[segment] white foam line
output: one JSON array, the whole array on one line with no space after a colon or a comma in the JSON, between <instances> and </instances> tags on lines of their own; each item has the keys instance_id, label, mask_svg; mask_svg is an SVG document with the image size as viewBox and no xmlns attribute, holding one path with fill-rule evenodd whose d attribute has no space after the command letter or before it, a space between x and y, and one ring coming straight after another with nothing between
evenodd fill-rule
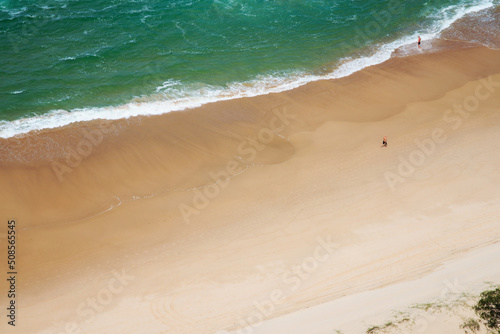
<instances>
[{"instance_id":1,"label":"white foam line","mask_svg":"<svg viewBox=\"0 0 500 334\"><path fill-rule=\"evenodd\" d=\"M55 128L64 126L75 122L88 121L99 119L115 120L142 115L158 115L198 107L208 103L246 97L282 92L302 86L310 82L327 79L335 79L348 76L364 68L378 64L390 59L392 53L400 47L414 42L417 37L417 32L411 35L380 46L373 55L353 59L347 58L342 65L325 75L315 75L304 73L291 73L274 76L261 76L252 81L240 83L233 83L226 88L220 87L199 88L192 90L179 90L181 83L172 79L166 81L155 91L165 94L169 92L178 97L160 101L132 102L124 105L99 108L76 109L71 111L61 110L55 110L43 115L11 121L0 121L0 138L8 138L35 130ZM425 41L439 36L440 32L447 28L454 22L465 15L489 8L495 5L492 0L466 7L451 6L443 9L437 14L443 17L427 32L420 34Z\"/></svg>"}]
</instances>

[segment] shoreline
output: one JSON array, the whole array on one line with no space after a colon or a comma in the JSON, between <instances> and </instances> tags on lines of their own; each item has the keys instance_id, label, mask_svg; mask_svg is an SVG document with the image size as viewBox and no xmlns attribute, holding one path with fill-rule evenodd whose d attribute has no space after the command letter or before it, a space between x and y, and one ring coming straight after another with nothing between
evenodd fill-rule
<instances>
[{"instance_id":1,"label":"shoreline","mask_svg":"<svg viewBox=\"0 0 500 334\"><path fill-rule=\"evenodd\" d=\"M258 303L271 297L274 290L282 290L280 309L270 319L349 296L421 277L451 258L463 257L472 249L500 241L498 225L499 178L496 173L500 91L496 86L500 81L499 51L480 47L475 47L393 59L341 79L314 82L291 91L210 104L189 111L111 122L102 121L72 125L9 140L10 155L2 155L0 174L0 200L16 217L22 240L22 271L25 280L19 282L25 303L22 311L31 322L20 322L20 329L35 333L62 332L65 324L93 333L131 332L166 333L210 333L241 328L238 320L249 318ZM113 297L91 312L87 299L104 300L104 291ZM399 170L404 160L418 162L410 169ZM388 148L380 148L383 135L388 135ZM386 174L395 174L393 190ZM116 274L126 282L117 289ZM60 179L54 169L54 162L59 163ZM114 209L95 216L113 205Z\"/></svg>"},{"instance_id":2,"label":"shoreline","mask_svg":"<svg viewBox=\"0 0 500 334\"><path fill-rule=\"evenodd\" d=\"M375 60L368 60L372 57L377 58L376 54L340 61L332 71L323 75L308 73L293 74L289 77L277 78L271 77L264 79L264 82L271 81L272 85L267 86L255 80L235 84L243 89L250 89L241 93L228 88L220 96L212 98L206 98L202 96L195 96L184 98L180 100L163 100L159 97L152 95L150 99L146 97L138 97L127 103L115 106L84 108L75 109L70 111L64 110L53 110L39 116L21 118L1 124L0 133L0 139L8 140L12 138L18 138L31 134L29 133L48 131L84 123L91 124L97 122L121 122L136 118L160 116L170 113L190 111L210 104L285 92L294 90L310 83L327 80L335 80L350 76L354 73L385 62L394 57L405 57L419 54L414 49L413 44L404 44L389 52L390 56ZM437 53L448 49L459 49L469 47L486 47L479 43L433 38L427 42L429 53ZM356 63L364 59L369 62L358 68L351 68L351 63ZM46 124L41 127L37 126L38 123L44 123L50 119L55 120L54 124ZM116 112L123 112L124 114L116 117ZM276 80L281 83L275 84Z\"/></svg>"},{"instance_id":3,"label":"shoreline","mask_svg":"<svg viewBox=\"0 0 500 334\"><path fill-rule=\"evenodd\" d=\"M0 121L0 139L7 139L26 135L34 131L44 131L72 125L83 122L120 121L135 117L146 117L162 115L172 112L188 111L208 104L237 99L286 92L317 81L337 79L345 77L369 67L380 64L394 57L410 56L418 53L423 50L415 50L413 40L417 40L415 34L389 42L378 43L375 50L369 51L364 47L360 49L357 57L337 60L335 65L329 66L328 74L320 74L305 72L287 74L286 77L276 77L269 75L246 82L233 82L227 87L218 87L218 96L203 96L207 92L211 95L215 93L209 90L203 93L204 88L197 94L171 100L164 100L158 92L148 97L141 96L121 105L115 106L79 108L70 110L53 110L39 116L26 117L12 121ZM466 10L448 24L443 17L439 31L425 35L423 51L433 53L452 48L460 48L472 46L482 46L494 49L500 47L500 40L495 37L495 33L490 31L476 32L463 27L481 24L481 17L476 14L491 15L500 11L500 7L487 7L483 4ZM47 123L50 119L54 123ZM364 32L359 31L362 37ZM164 83L170 84L168 80Z\"/></svg>"},{"instance_id":4,"label":"shoreline","mask_svg":"<svg viewBox=\"0 0 500 334\"><path fill-rule=\"evenodd\" d=\"M476 76L475 71L487 68L487 64L476 64L473 56L464 61L471 65L462 73L453 74L461 60L459 55L494 54L498 51L482 47L467 47L435 53L396 58L343 78L313 82L290 91L212 103L190 110L159 115L109 121L102 120L74 123L61 128L49 129L10 139L1 139L3 152L0 166L5 169L0 178L7 184L11 184L19 177L19 184L36 182L55 196L60 202L68 205L82 195L74 191L73 181L93 175L101 169L98 162L106 161L108 180L98 175L99 182L107 183L110 188L104 205L101 199L76 215L68 212L62 221L78 220L104 213L123 202L174 192L180 192L212 184L215 180L208 174L212 170L218 170L234 157L239 155L238 147L246 136L256 136L261 129L269 126L270 119L277 113L306 116L302 108L307 108L309 114L299 124L290 117L291 125L267 144L268 149L258 154L256 161L247 161L242 164L276 164L292 156L294 149L287 139L293 132L309 131L328 121L343 122L380 121L396 115L407 103L437 98L441 93L437 90L427 89L419 93L419 88L432 73L420 73L421 69L430 64L424 72L441 71L432 61L421 64L422 59L445 59L454 65L442 69L444 77L438 79L449 85L455 85L448 78L452 75L461 80L464 76ZM18 194L40 212L52 207L36 196L29 200L30 193ZM397 72L408 63L408 68L402 75L412 80L412 92L398 85ZM357 102L357 94L343 87L347 85L355 85L367 93L366 101ZM368 86L377 82L377 76L387 71L391 73L383 88ZM49 214L59 211L56 207L48 214L39 216L42 225L46 221L43 217L53 220ZM86 189L104 195L99 186L95 183ZM130 158L127 164L131 171L123 171L119 161ZM225 152L214 157L210 151L214 145L218 145L217 150ZM387 90L404 92L404 98L400 99ZM186 163L181 168L169 163L169 160ZM25 169L37 168L37 172L31 173ZM189 178L185 184L177 179ZM326 106L330 103L337 106L331 109ZM142 175L149 175L145 183ZM212 145L204 146L207 139ZM493 59L487 63L495 66ZM162 184L154 187L159 180ZM129 180L124 185L122 179Z\"/></svg>"}]
</instances>

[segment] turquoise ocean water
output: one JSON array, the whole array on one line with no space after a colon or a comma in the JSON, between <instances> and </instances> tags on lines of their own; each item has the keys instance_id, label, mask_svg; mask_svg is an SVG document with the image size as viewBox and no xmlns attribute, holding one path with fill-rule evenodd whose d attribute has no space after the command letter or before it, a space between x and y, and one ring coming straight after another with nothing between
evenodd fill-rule
<instances>
[{"instance_id":1,"label":"turquoise ocean water","mask_svg":"<svg viewBox=\"0 0 500 334\"><path fill-rule=\"evenodd\" d=\"M364 67L387 60L394 49L408 43L415 43L417 34L426 40L436 36L453 22L466 14L498 5L500 0L431 0L427 1L309 0L109 0L41 0L0 0L0 137L8 137L35 129L59 126L76 121L100 118L113 119L142 114L157 114L199 105L208 102L289 89L320 78L333 78L349 74Z\"/></svg>"}]
</instances>

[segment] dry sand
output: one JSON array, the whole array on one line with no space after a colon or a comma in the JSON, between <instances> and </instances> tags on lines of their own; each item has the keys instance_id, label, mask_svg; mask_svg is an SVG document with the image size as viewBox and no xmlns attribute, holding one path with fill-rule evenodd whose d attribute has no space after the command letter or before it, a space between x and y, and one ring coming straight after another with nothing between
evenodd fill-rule
<instances>
[{"instance_id":1,"label":"dry sand","mask_svg":"<svg viewBox=\"0 0 500 334\"><path fill-rule=\"evenodd\" d=\"M387 293L387 305L409 305L414 292L428 289L425 278L447 261L467 257L471 250L486 247L500 241L500 154L500 51L479 47L469 47L394 59L341 79L315 82L288 92L216 103L186 111L119 121L78 124L1 141L0 200L4 219L16 218L18 227L18 324L14 330L1 322L1 333L211 333L262 324L239 332L246 333L281 322L271 333L293 333L288 327L307 318L307 309L327 302L339 303L346 298L411 281L418 285L396 293ZM373 311L382 320L385 307L362 297L350 316L351 322L370 326L365 311ZM463 266L457 277L491 268L491 260L498 252L484 253L479 267ZM329 333L343 325L342 314L333 312L317 333ZM380 148L383 135L388 135L388 148ZM295 333L310 333L295 325ZM353 334L367 329L352 326Z\"/></svg>"}]
</instances>

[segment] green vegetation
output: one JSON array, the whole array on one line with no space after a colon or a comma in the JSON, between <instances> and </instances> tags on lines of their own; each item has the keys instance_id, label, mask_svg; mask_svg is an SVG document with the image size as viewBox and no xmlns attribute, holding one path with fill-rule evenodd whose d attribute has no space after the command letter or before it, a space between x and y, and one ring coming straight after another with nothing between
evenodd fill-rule
<instances>
[{"instance_id":1,"label":"green vegetation","mask_svg":"<svg viewBox=\"0 0 500 334\"><path fill-rule=\"evenodd\" d=\"M424 303L422 304L416 304L411 307L413 308L420 309L426 311L434 307L440 308L438 307L441 306L436 303Z\"/></svg>"},{"instance_id":2,"label":"green vegetation","mask_svg":"<svg viewBox=\"0 0 500 334\"><path fill-rule=\"evenodd\" d=\"M410 307L411 308L433 313L438 312L449 311L454 314L463 307L466 310L473 309L478 317L465 318L460 327L467 334L475 334L481 331L483 323L488 330L488 334L500 334L500 286L491 283L487 291L483 291L479 296L466 293L460 294L458 299L448 301L438 300L429 303L415 304ZM392 321L388 321L383 325L370 327L365 334L375 334L391 332L390 327L398 328L401 323L408 322L410 326L415 325L414 317L407 313L399 311L392 315Z\"/></svg>"},{"instance_id":3,"label":"green vegetation","mask_svg":"<svg viewBox=\"0 0 500 334\"><path fill-rule=\"evenodd\" d=\"M373 326L369 328L366 332L368 334L373 334L377 333L382 330L388 329L390 327L397 327L395 326L397 325L392 322L387 322L381 327L377 326Z\"/></svg>"},{"instance_id":4,"label":"green vegetation","mask_svg":"<svg viewBox=\"0 0 500 334\"><path fill-rule=\"evenodd\" d=\"M494 290L483 291L480 296L478 303L474 306L474 310L479 317L484 320L486 326L491 329L497 331L498 334L500 334L500 288L498 287Z\"/></svg>"},{"instance_id":5,"label":"green vegetation","mask_svg":"<svg viewBox=\"0 0 500 334\"><path fill-rule=\"evenodd\" d=\"M470 333L475 333L480 330L480 325L478 321L474 319L470 318L469 319L463 322L460 327L465 330L465 333L468 334L470 330Z\"/></svg>"},{"instance_id":6,"label":"green vegetation","mask_svg":"<svg viewBox=\"0 0 500 334\"><path fill-rule=\"evenodd\" d=\"M367 331L366 333L369 334L373 334L380 329L382 329L378 326L372 326L374 327L370 327Z\"/></svg>"}]
</instances>

